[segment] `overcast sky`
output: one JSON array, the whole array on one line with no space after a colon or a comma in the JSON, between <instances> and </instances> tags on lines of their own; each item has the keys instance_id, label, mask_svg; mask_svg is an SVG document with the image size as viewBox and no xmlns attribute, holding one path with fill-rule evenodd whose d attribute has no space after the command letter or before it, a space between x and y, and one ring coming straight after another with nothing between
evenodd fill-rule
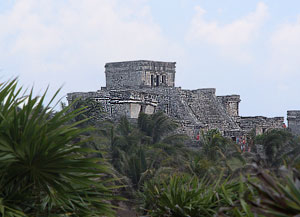
<instances>
[{"instance_id":1,"label":"overcast sky","mask_svg":"<svg viewBox=\"0 0 300 217\"><path fill-rule=\"evenodd\" d=\"M34 84L37 93L42 92L50 84L50 95L63 84L62 96L68 92L85 91L95 91L105 85L104 66L106 62L147 59L152 60L177 62L176 86L188 89L213 87L217 88L217 95L241 94L240 114L246 116L258 115L271 116L285 116L287 110L300 109L300 0L267 0L263 1L249 0L110 0L0 0L0 79L3 81L15 76L19 76L20 83L28 88Z\"/></svg>"}]
</instances>

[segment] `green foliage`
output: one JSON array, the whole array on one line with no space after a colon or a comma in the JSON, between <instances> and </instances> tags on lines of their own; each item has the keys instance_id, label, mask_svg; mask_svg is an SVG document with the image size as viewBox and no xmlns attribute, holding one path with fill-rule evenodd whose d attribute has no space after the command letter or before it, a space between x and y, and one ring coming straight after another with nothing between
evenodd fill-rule
<instances>
[{"instance_id":1,"label":"green foliage","mask_svg":"<svg viewBox=\"0 0 300 217\"><path fill-rule=\"evenodd\" d=\"M244 184L241 182L224 180L226 181L221 182L218 180L212 183L207 182L205 179L200 179L186 175L175 175L164 181L158 182L150 181L145 184L144 191L144 209L147 214L151 216L160 216L185 217L191 216L195 217L206 216L211 216L218 215L221 207L223 211L223 215L227 214L232 216L252 216L248 206L238 208L235 205L240 202L240 192L243 191Z\"/></svg>"},{"instance_id":2,"label":"green foliage","mask_svg":"<svg viewBox=\"0 0 300 217\"><path fill-rule=\"evenodd\" d=\"M143 173L147 170L147 163L145 153L145 151L141 148L132 154L127 156L126 163L125 174L131 179L133 187L136 188L138 187L139 183Z\"/></svg>"},{"instance_id":3,"label":"green foliage","mask_svg":"<svg viewBox=\"0 0 300 217\"><path fill-rule=\"evenodd\" d=\"M132 185L143 199L142 209L145 214L151 216L231 216L241 217L245 216L249 217L262 216L250 201L262 201L263 197L255 187L251 187L244 179L238 178L240 174L244 176L253 173L253 159L259 159L259 155L254 152L241 152L239 146L224 137L216 130L210 130L201 137L202 150L188 150L183 146L184 142L178 139L181 135L172 135L172 128L154 140L153 126L155 122L152 115L141 114L137 129L126 120L121 120L117 128L116 144L121 153L118 163L122 161L122 173L130 178ZM277 166L285 162L292 162L296 166L299 153L299 143L287 133L283 131L270 131L269 133L256 138L256 142L263 144L266 154L273 147L275 157L270 157L265 165L271 167L276 158L280 160ZM250 177L251 183L257 184L261 182ZM299 192L299 185L295 187ZM234 179L229 181L228 176ZM279 184L280 180L275 181Z\"/></svg>"},{"instance_id":4,"label":"green foliage","mask_svg":"<svg viewBox=\"0 0 300 217\"><path fill-rule=\"evenodd\" d=\"M291 150L291 147L295 144L290 144L293 143L293 137L291 133L286 130L279 130L275 129L273 130L267 131L267 132L263 134L256 137L255 140L256 144L260 144L263 145L264 154L266 157L267 164L271 167L278 166L281 164L284 156L286 154Z\"/></svg>"},{"instance_id":5,"label":"green foliage","mask_svg":"<svg viewBox=\"0 0 300 217\"><path fill-rule=\"evenodd\" d=\"M34 97L32 91L28 96L21 95L22 88L17 88L17 80L0 84L0 216L16 217L39 216L114 216L112 200L116 198L113 194L126 195L137 204L142 204L142 211L148 216L182 217L187 216L234 216L238 217L289 216L297 216L300 211L300 182L299 178L300 158L300 141L285 130L272 130L254 138L254 132L251 133L250 145L261 144L263 148L263 154L256 151L242 153L238 145L224 137L216 130L210 130L201 136L201 147L187 147L188 140L186 135L176 134L177 124L162 112L149 115L141 113L137 125L122 117L117 124L111 121L99 122L103 115L100 104L92 100L79 100L69 106L63 106L58 113L49 107L55 97L48 104L44 105L45 94L40 97ZM274 175L259 169L259 173L253 173L256 167L253 163L272 171ZM295 171L287 170L282 174L278 168L284 164ZM127 187L119 188L111 183L117 181L111 177L120 177L117 182ZM112 164L113 170L109 168L108 163ZM91 125L95 128L85 128Z\"/></svg>"},{"instance_id":6,"label":"green foliage","mask_svg":"<svg viewBox=\"0 0 300 217\"><path fill-rule=\"evenodd\" d=\"M183 143L188 137L184 135L174 134L173 131L177 126L172 120L162 113L161 112L152 115L140 114L138 125L131 124L126 117L122 117L117 124L109 123L103 128L97 128L102 142L102 148L106 148L108 154L107 156L118 173L128 178L130 182L129 185L136 190L140 187L146 176L157 174L150 171L171 165L175 166L174 162L178 162L178 165L183 162L179 162L179 152L182 151ZM178 158L174 158L177 154ZM158 131L157 129L162 129Z\"/></svg>"},{"instance_id":7,"label":"green foliage","mask_svg":"<svg viewBox=\"0 0 300 217\"><path fill-rule=\"evenodd\" d=\"M298 216L300 212L300 181L298 176L289 171L285 171L284 177L278 178L274 176L269 175L266 171L259 170L257 174L259 181L258 183L250 182L253 187L257 190L258 194L258 199L254 201L249 199L249 203L252 205L252 209L256 212L268 216L281 217L285 217Z\"/></svg>"},{"instance_id":8,"label":"green foliage","mask_svg":"<svg viewBox=\"0 0 300 217\"><path fill-rule=\"evenodd\" d=\"M149 138L149 140L150 144L154 144L159 142L168 134L172 132L178 127L176 123L162 112L163 111L159 111L159 112L149 115L142 113L139 115L138 122L138 126L142 133L143 132L145 136ZM165 141L171 141L171 138L167 139L165 137ZM175 139L173 134L173 138L172 141L176 140Z\"/></svg>"},{"instance_id":9,"label":"green foliage","mask_svg":"<svg viewBox=\"0 0 300 217\"><path fill-rule=\"evenodd\" d=\"M206 177L207 179L212 180L219 176L220 172L221 170L222 172L222 167L217 164L214 162L200 155L195 155L197 156L191 156L187 163L188 172L200 178Z\"/></svg>"},{"instance_id":10,"label":"green foliage","mask_svg":"<svg viewBox=\"0 0 300 217\"><path fill-rule=\"evenodd\" d=\"M80 126L84 127L89 126L94 126L98 124L98 123L101 119L101 117L104 117L104 113L102 108L102 104L92 99L82 99L78 98L72 105L72 109L77 110L81 110L81 111L78 115L74 117L74 120L78 122L79 121L85 120L84 122L80 123ZM64 105L62 104L61 104L63 109Z\"/></svg>"},{"instance_id":11,"label":"green foliage","mask_svg":"<svg viewBox=\"0 0 300 217\"><path fill-rule=\"evenodd\" d=\"M210 160L215 161L220 157L219 152L225 152L227 148L228 141L222 136L218 130L209 130L206 134L202 133L202 141L203 154Z\"/></svg>"},{"instance_id":12,"label":"green foliage","mask_svg":"<svg viewBox=\"0 0 300 217\"><path fill-rule=\"evenodd\" d=\"M80 140L80 135L86 130L75 127L84 121L75 122L71 125L67 124L82 113L82 109L70 111L70 106L58 112L54 112L49 106L56 96L54 96L49 104L44 107L44 100L46 93L41 97L33 97L32 91L28 96L20 96L21 88L17 89L17 80L0 85L0 178L0 216L95 216L104 215L113 216L113 212L108 202L113 197L106 176L110 172L103 159L86 157L92 150L80 147L85 142Z\"/></svg>"},{"instance_id":13,"label":"green foliage","mask_svg":"<svg viewBox=\"0 0 300 217\"><path fill-rule=\"evenodd\" d=\"M122 117L116 129L111 128L111 140L110 144L111 162L119 173L127 176L131 180L131 184L133 188L137 188L141 177L142 173L146 171L147 167L147 163L144 148L141 146L139 138L140 134L129 122L126 117Z\"/></svg>"},{"instance_id":14,"label":"green foliage","mask_svg":"<svg viewBox=\"0 0 300 217\"><path fill-rule=\"evenodd\" d=\"M86 138L94 134L93 147L97 150L105 150L106 154L99 156L107 158L114 168L118 177L122 177L121 182L126 183L126 187L118 190L120 194L125 195L137 205L141 205L143 214L150 216L219 216L256 217L271 216L280 209L280 216L293 216L298 210L299 180L293 177L287 182L278 172L278 168L284 164L300 169L300 141L295 138L286 130L275 130L269 131L262 135L255 137L255 131L250 132L247 142L252 148L252 152L242 152L238 144L222 136L218 130L210 130L202 135L200 142L200 147L187 147L188 141L186 135L176 134L177 124L162 112L158 112L152 115L141 113L136 124L123 117L117 123L111 122L92 124L98 128L94 133L85 134ZM256 178L254 163L275 172L279 178L272 177L273 181L270 187L264 179ZM257 143L263 146L262 153L255 149ZM87 114L88 110L84 110L83 115L80 120L95 113ZM284 200L284 204L280 204L280 200ZM82 103L81 109L87 103ZM19 207L10 207L15 210Z\"/></svg>"}]
</instances>

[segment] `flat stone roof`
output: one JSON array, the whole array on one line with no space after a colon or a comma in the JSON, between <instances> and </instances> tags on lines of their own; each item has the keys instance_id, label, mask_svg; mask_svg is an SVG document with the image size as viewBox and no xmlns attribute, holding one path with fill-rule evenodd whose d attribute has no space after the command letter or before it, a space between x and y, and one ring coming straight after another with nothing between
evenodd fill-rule
<instances>
[{"instance_id":1,"label":"flat stone roof","mask_svg":"<svg viewBox=\"0 0 300 217\"><path fill-rule=\"evenodd\" d=\"M118 67L135 66L157 66L170 67L175 69L176 62L165 62L161 61L143 60L137 60L133 61L128 61L114 62L110 62L105 64L105 68L110 67Z\"/></svg>"}]
</instances>

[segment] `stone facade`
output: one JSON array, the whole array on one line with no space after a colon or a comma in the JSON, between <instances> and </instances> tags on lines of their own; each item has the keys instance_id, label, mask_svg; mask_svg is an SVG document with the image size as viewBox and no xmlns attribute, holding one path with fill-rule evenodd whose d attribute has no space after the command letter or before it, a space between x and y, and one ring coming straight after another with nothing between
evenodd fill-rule
<instances>
[{"instance_id":1,"label":"stone facade","mask_svg":"<svg viewBox=\"0 0 300 217\"><path fill-rule=\"evenodd\" d=\"M105 66L106 82L106 87L110 89L136 88L151 87L157 87L161 86L168 87L174 87L175 83L175 62L164 62L148 61L143 60L139 61L120 62L112 63L107 63Z\"/></svg>"},{"instance_id":2,"label":"stone facade","mask_svg":"<svg viewBox=\"0 0 300 217\"><path fill-rule=\"evenodd\" d=\"M292 111L287 111L287 117L288 123L288 127L293 134L300 136L300 110L290 110Z\"/></svg>"},{"instance_id":3,"label":"stone facade","mask_svg":"<svg viewBox=\"0 0 300 217\"><path fill-rule=\"evenodd\" d=\"M280 129L284 127L284 117L279 117L269 118L261 116L254 116L252 117L238 117L236 120L240 127L245 131L250 132L253 128L255 131L256 135L262 134L271 129Z\"/></svg>"},{"instance_id":4,"label":"stone facade","mask_svg":"<svg viewBox=\"0 0 300 217\"><path fill-rule=\"evenodd\" d=\"M105 64L106 86L95 92L79 93L69 93L67 97L70 104L75 98L81 97L82 99L91 98L101 103L104 110L111 119L118 119L124 115L132 119L136 119L141 111L147 114L152 114L157 111L161 110L180 124L180 132L188 134L191 138L195 138L201 130L218 129L226 136L233 138L248 134L253 128L259 134L274 128L283 128L284 117L268 118L259 116L255 117L243 117L239 116L239 111L240 95L216 96L216 88L210 88L191 90L186 90L179 87L175 87L175 62L161 62L141 60L142 61L132 61L112 63Z\"/></svg>"},{"instance_id":5,"label":"stone facade","mask_svg":"<svg viewBox=\"0 0 300 217\"><path fill-rule=\"evenodd\" d=\"M227 111L228 114L234 117L240 116L239 115L239 104L241 100L239 95L228 95L226 96L219 96L217 97L219 101L220 101Z\"/></svg>"}]
</instances>

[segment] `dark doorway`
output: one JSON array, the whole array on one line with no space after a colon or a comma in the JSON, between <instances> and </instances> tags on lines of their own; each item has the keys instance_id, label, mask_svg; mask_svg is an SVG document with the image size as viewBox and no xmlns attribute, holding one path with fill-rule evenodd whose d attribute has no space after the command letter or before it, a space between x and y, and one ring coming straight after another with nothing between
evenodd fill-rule
<instances>
[{"instance_id":1,"label":"dark doorway","mask_svg":"<svg viewBox=\"0 0 300 217\"><path fill-rule=\"evenodd\" d=\"M162 83L165 84L166 84L166 76L164 74L162 77Z\"/></svg>"},{"instance_id":2,"label":"dark doorway","mask_svg":"<svg viewBox=\"0 0 300 217\"><path fill-rule=\"evenodd\" d=\"M145 113L146 106L145 105L141 105L140 109L140 113L143 112L141 113Z\"/></svg>"},{"instance_id":3,"label":"dark doorway","mask_svg":"<svg viewBox=\"0 0 300 217\"><path fill-rule=\"evenodd\" d=\"M155 86L154 85L154 75L151 75L151 87Z\"/></svg>"},{"instance_id":4,"label":"dark doorway","mask_svg":"<svg viewBox=\"0 0 300 217\"><path fill-rule=\"evenodd\" d=\"M156 86L159 86L159 75L157 75L156 78Z\"/></svg>"}]
</instances>

